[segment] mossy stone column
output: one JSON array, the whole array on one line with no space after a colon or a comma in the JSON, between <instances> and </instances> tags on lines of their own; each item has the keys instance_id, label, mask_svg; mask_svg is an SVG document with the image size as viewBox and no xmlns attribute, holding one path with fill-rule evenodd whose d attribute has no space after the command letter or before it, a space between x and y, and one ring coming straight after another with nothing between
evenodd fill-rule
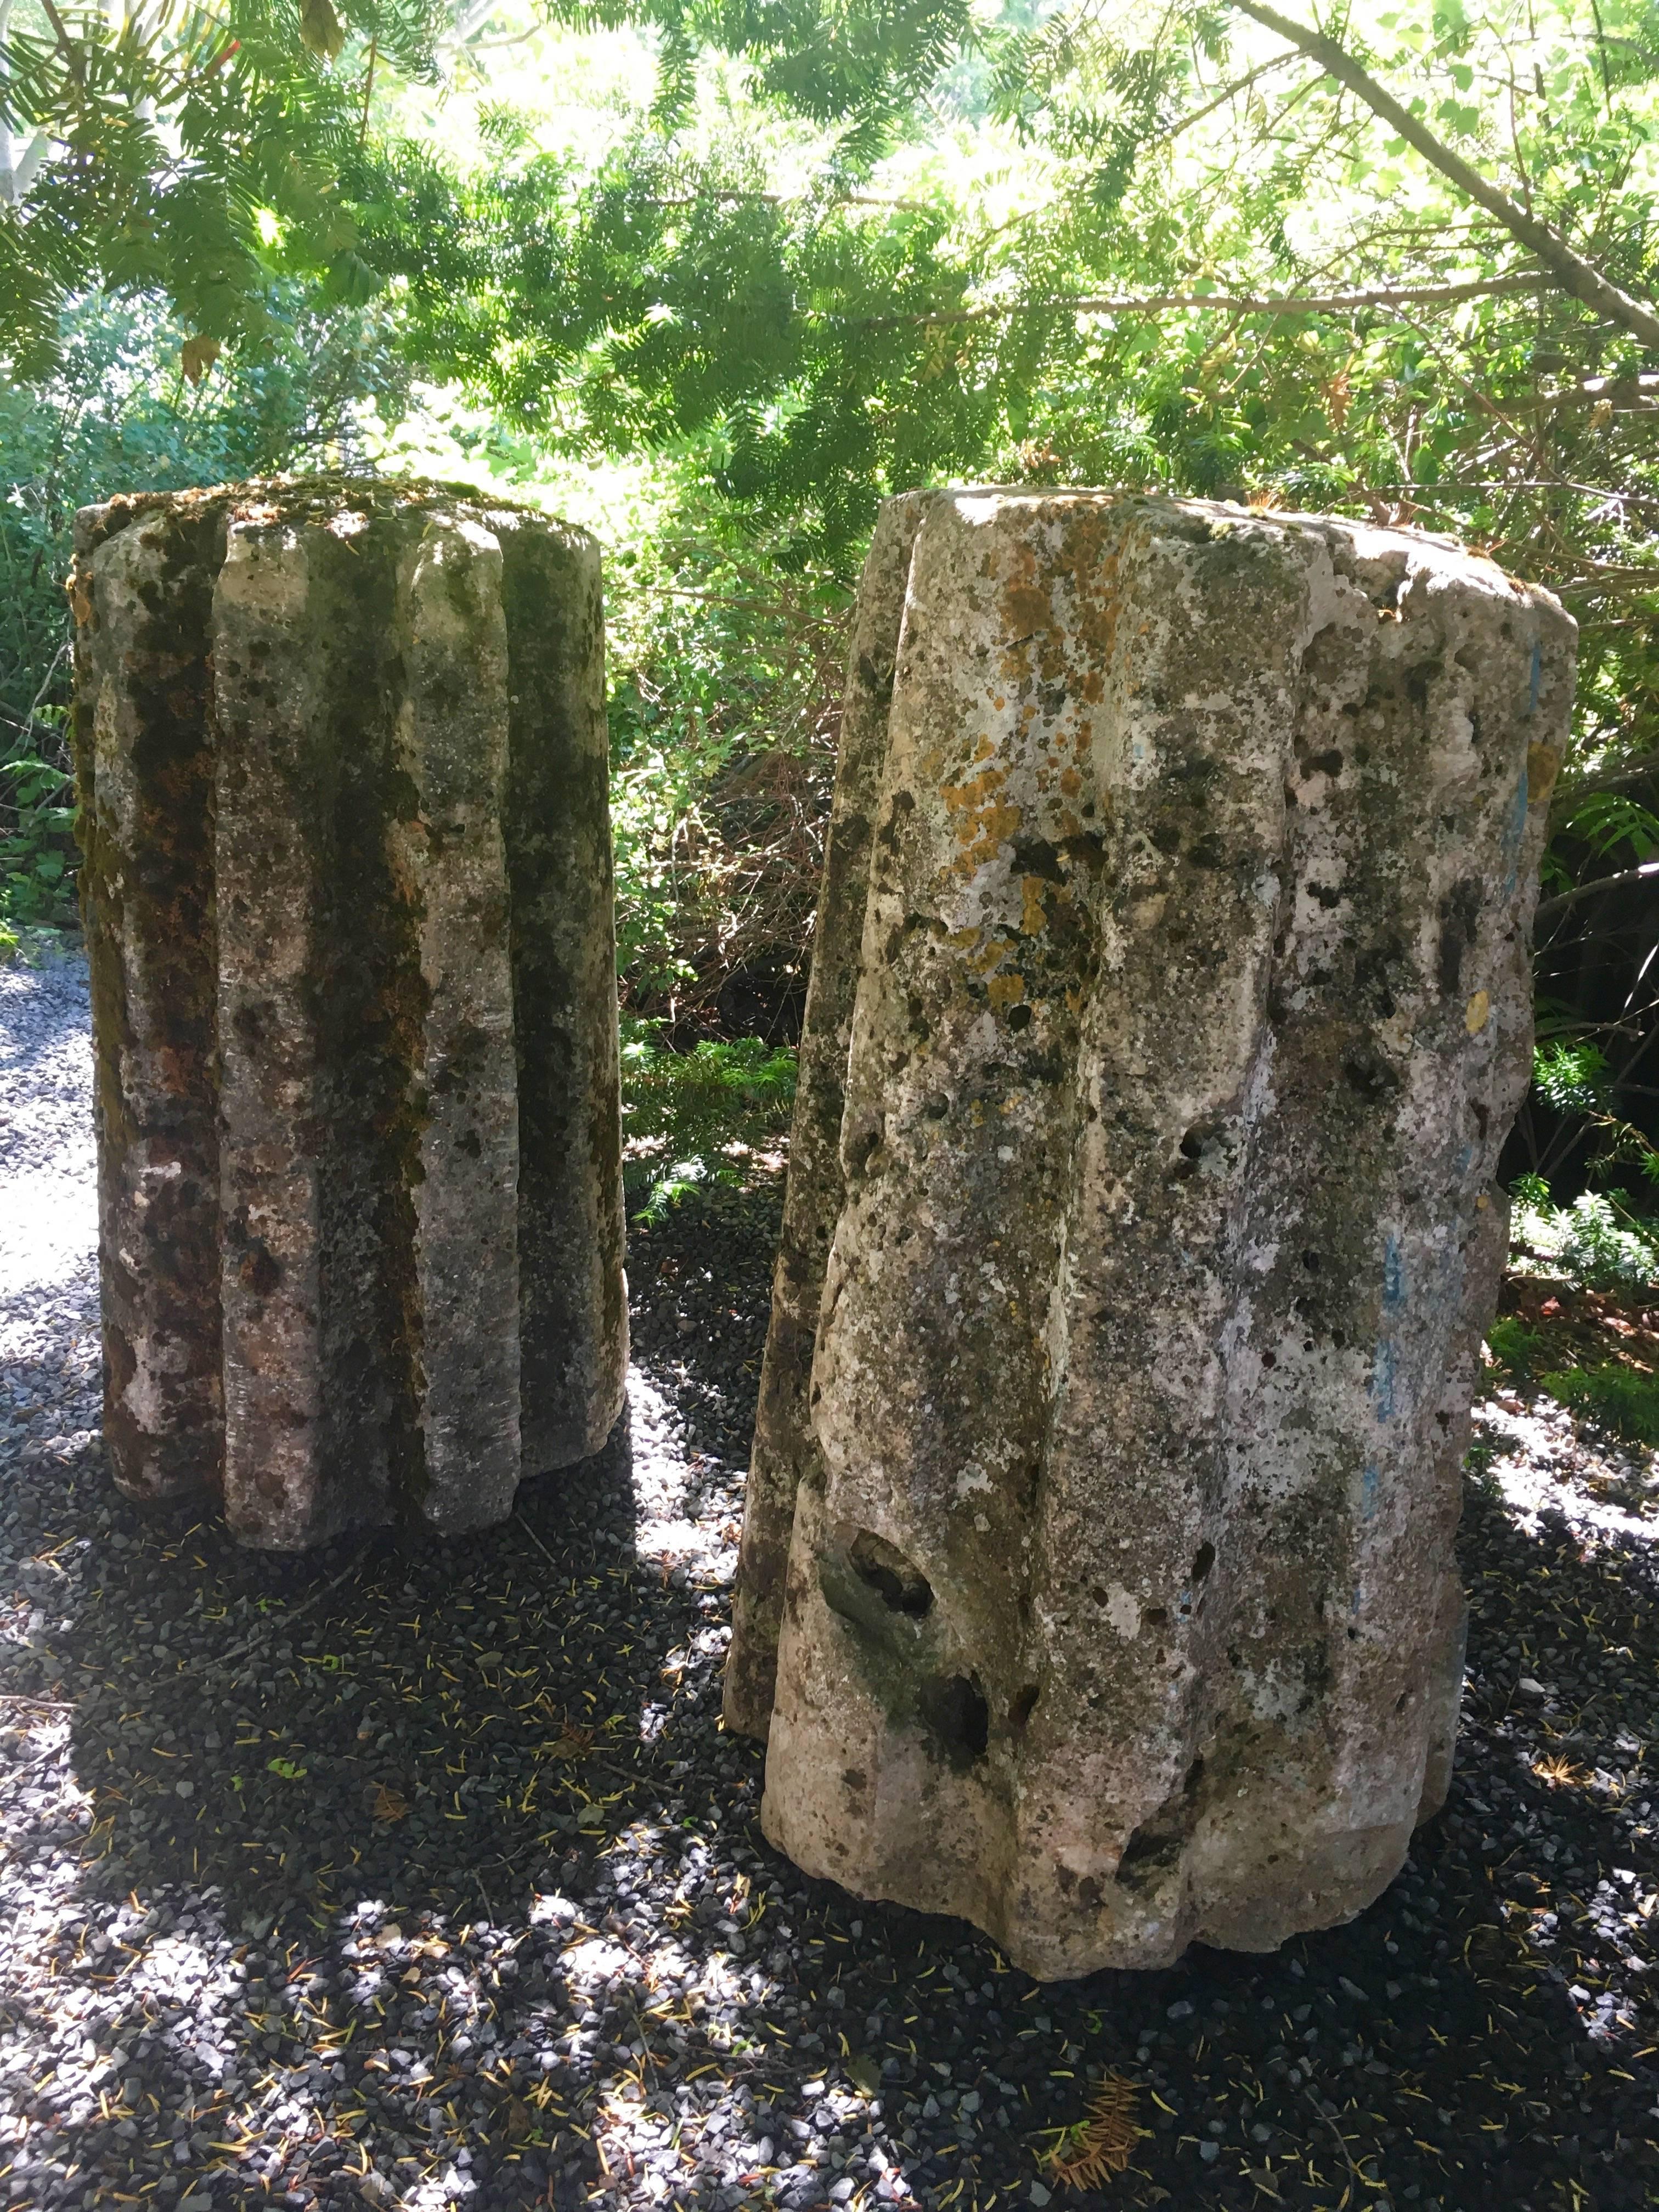
<instances>
[{"instance_id":1,"label":"mossy stone column","mask_svg":"<svg viewBox=\"0 0 1659 2212\"><path fill-rule=\"evenodd\" d=\"M728 1719L769 1738L763 1824L800 1865L865 1894L970 1917L1036 1975L1166 1964L1194 1940L1255 1950L1353 1914L1385 1887L1448 1782L1461 1681L1462 1605L1452 1554L1468 1403L1505 1244L1497 1159L1530 1073L1528 932L1548 795L1568 726L1575 629L1553 600L1441 541L1333 521L1111 493L912 495L882 517L860 607L728 1676Z\"/></svg>"},{"instance_id":2,"label":"mossy stone column","mask_svg":"<svg viewBox=\"0 0 1659 2212\"><path fill-rule=\"evenodd\" d=\"M627 1355L599 551L581 532L439 488L315 480L115 501L79 516L74 580L83 909L94 982L108 1443L117 1482L141 1499L214 1490L244 1540L288 1550L403 1516L454 1532L506 1516L520 1479L597 1451L619 1415Z\"/></svg>"}]
</instances>

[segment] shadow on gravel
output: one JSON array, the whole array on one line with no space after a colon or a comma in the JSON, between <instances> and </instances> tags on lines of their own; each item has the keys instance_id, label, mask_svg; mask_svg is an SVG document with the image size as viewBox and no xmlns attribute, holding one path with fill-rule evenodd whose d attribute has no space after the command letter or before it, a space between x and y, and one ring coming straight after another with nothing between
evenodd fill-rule
<instances>
[{"instance_id":1,"label":"shadow on gravel","mask_svg":"<svg viewBox=\"0 0 1659 2212\"><path fill-rule=\"evenodd\" d=\"M15 1489L11 1568L42 1624L4 1686L73 1709L27 1722L41 1750L8 1796L9 2017L0 2077L27 2063L27 2203L207 2207L634 2205L918 2204L950 2212L1014 2203L1462 2212L1621 2212L1658 2198L1655 1992L1659 1626L1652 1553L1638 1540L1589 1546L1562 1522L1530 1534L1490 1489L1472 1485L1464 1546L1474 1601L1468 1726L1451 1802L1384 1899L1354 1923L1261 1958L1200 1951L1171 1972L1039 1986L969 1930L809 1883L765 1845L757 1821L762 1751L720 1730L719 1682L745 1444L763 1334L775 1193L682 1212L633 1247L637 1386L632 1429L587 1466L531 1486L503 1528L441 1549L374 1541L286 1565L239 1553L208 1524L145 1521L107 1492L93 1449L36 1459ZM1139 2085L1127 2172L1072 2197L1036 2161L1112 2072Z\"/></svg>"}]
</instances>

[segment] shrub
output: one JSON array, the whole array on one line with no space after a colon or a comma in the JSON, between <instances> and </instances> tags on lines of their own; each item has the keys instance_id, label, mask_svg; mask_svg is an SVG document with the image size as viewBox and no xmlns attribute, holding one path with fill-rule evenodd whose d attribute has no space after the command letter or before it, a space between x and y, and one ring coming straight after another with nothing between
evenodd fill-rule
<instances>
[{"instance_id":1,"label":"shrub","mask_svg":"<svg viewBox=\"0 0 1659 2212\"><path fill-rule=\"evenodd\" d=\"M1553 1262L1552 1271L1583 1287L1598 1290L1644 1289L1659 1281L1659 1232L1647 1218L1635 1213L1626 1192L1583 1193L1569 1208L1552 1205L1547 1183L1539 1176L1525 1176L1515 1182L1512 1245Z\"/></svg>"},{"instance_id":2,"label":"shrub","mask_svg":"<svg viewBox=\"0 0 1659 2212\"><path fill-rule=\"evenodd\" d=\"M710 1182L737 1186L744 1177L734 1149L757 1151L781 1138L787 1129L796 1084L795 1053L752 1037L727 1042L703 1041L690 1053L675 1053L659 1045L657 1024L629 1020L626 1024L622 1063L625 1177L631 1198L644 1196L635 1218L656 1220L695 1187Z\"/></svg>"},{"instance_id":3,"label":"shrub","mask_svg":"<svg viewBox=\"0 0 1659 2212\"><path fill-rule=\"evenodd\" d=\"M1651 1232L1626 1209L1622 1194L1583 1194L1568 1213L1559 1252L1563 1267L1573 1279L1593 1289L1646 1286L1659 1278L1659 1249Z\"/></svg>"},{"instance_id":4,"label":"shrub","mask_svg":"<svg viewBox=\"0 0 1659 2212\"><path fill-rule=\"evenodd\" d=\"M0 386L0 471L8 489L0 501L0 926L66 922L73 915L72 786L65 738L70 693L70 625L64 589L75 509L118 492L184 488L284 469L349 465L358 403L372 394L394 412L407 380L391 349L391 327L380 310L315 312L293 288L274 286L270 297L272 349L261 358L213 364L185 354L185 331L151 306L83 297L64 318L60 365L50 383Z\"/></svg>"},{"instance_id":5,"label":"shrub","mask_svg":"<svg viewBox=\"0 0 1659 2212\"><path fill-rule=\"evenodd\" d=\"M1516 1377L1529 1378L1540 1341L1540 1334L1516 1316L1500 1316L1493 1322L1486 1337L1487 1348L1500 1367Z\"/></svg>"},{"instance_id":6,"label":"shrub","mask_svg":"<svg viewBox=\"0 0 1659 2212\"><path fill-rule=\"evenodd\" d=\"M1547 1372L1538 1377L1540 1386L1564 1405L1628 1441L1647 1445L1659 1445L1659 1378L1612 1361L1591 1367Z\"/></svg>"}]
</instances>

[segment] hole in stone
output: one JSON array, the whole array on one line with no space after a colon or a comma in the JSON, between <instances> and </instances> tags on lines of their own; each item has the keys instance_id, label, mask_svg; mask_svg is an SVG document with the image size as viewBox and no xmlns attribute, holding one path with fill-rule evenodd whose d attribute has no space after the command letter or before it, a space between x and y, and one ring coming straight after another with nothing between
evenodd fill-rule
<instances>
[{"instance_id":1,"label":"hole in stone","mask_svg":"<svg viewBox=\"0 0 1659 2212\"><path fill-rule=\"evenodd\" d=\"M1007 1018L1009 1030L1020 1032L1029 1027L1033 1018L1031 1006L1021 1003L1011 1008Z\"/></svg>"},{"instance_id":2,"label":"hole in stone","mask_svg":"<svg viewBox=\"0 0 1659 2212\"><path fill-rule=\"evenodd\" d=\"M1121 1882L1132 1882L1158 1867L1172 1865L1181 1857L1182 1838L1158 1832L1152 1823L1132 1832L1118 1864L1115 1879Z\"/></svg>"},{"instance_id":3,"label":"hole in stone","mask_svg":"<svg viewBox=\"0 0 1659 2212\"><path fill-rule=\"evenodd\" d=\"M1016 1694L1010 1709L1010 1730L1017 1736L1023 1735L1041 1696L1040 1686L1028 1684Z\"/></svg>"},{"instance_id":4,"label":"hole in stone","mask_svg":"<svg viewBox=\"0 0 1659 2212\"><path fill-rule=\"evenodd\" d=\"M1147 1610L1143 1617L1148 1625L1157 1627L1166 1626L1169 1618L1167 1609L1162 1607L1156 1607Z\"/></svg>"},{"instance_id":5,"label":"hole in stone","mask_svg":"<svg viewBox=\"0 0 1659 2212\"><path fill-rule=\"evenodd\" d=\"M1182 1784L1183 1793L1189 1797L1195 1794L1201 1782L1205 1769L1205 1759L1201 1754L1194 1757L1185 1773Z\"/></svg>"},{"instance_id":6,"label":"hole in stone","mask_svg":"<svg viewBox=\"0 0 1659 2212\"><path fill-rule=\"evenodd\" d=\"M1369 1042L1362 1042L1346 1048L1340 1059L1343 1077L1361 1097L1372 1103L1386 1100L1400 1090L1400 1079L1380 1052Z\"/></svg>"},{"instance_id":7,"label":"hole in stone","mask_svg":"<svg viewBox=\"0 0 1659 2212\"><path fill-rule=\"evenodd\" d=\"M1200 1547L1194 1557L1191 1572L1191 1580L1195 1583L1203 1581L1210 1572L1215 1559L1215 1548L1212 1543L1206 1540Z\"/></svg>"},{"instance_id":8,"label":"hole in stone","mask_svg":"<svg viewBox=\"0 0 1659 2212\"><path fill-rule=\"evenodd\" d=\"M875 1156L880 1151L883 1142L883 1132L878 1127L866 1133L854 1141L850 1152L849 1169L852 1175L860 1176L867 1172Z\"/></svg>"},{"instance_id":9,"label":"hole in stone","mask_svg":"<svg viewBox=\"0 0 1659 2212\"><path fill-rule=\"evenodd\" d=\"M926 1577L894 1547L872 1532L863 1531L856 1537L849 1551L850 1562L862 1580L875 1590L890 1607L914 1618L924 1617L932 1607L934 1594Z\"/></svg>"},{"instance_id":10,"label":"hole in stone","mask_svg":"<svg viewBox=\"0 0 1659 2212\"><path fill-rule=\"evenodd\" d=\"M1395 1701L1395 1711L1397 1715L1404 1713L1410 1701L1410 1691L1402 1691Z\"/></svg>"},{"instance_id":11,"label":"hole in stone","mask_svg":"<svg viewBox=\"0 0 1659 2212\"><path fill-rule=\"evenodd\" d=\"M919 1702L921 1717L949 1763L960 1771L983 1757L988 1746L988 1705L978 1682L963 1675L933 1678L923 1685Z\"/></svg>"},{"instance_id":12,"label":"hole in stone","mask_svg":"<svg viewBox=\"0 0 1659 2212\"><path fill-rule=\"evenodd\" d=\"M1319 1254L1313 1250L1307 1250L1302 1255L1302 1260L1304 1269L1310 1273L1316 1273L1319 1271L1321 1261Z\"/></svg>"},{"instance_id":13,"label":"hole in stone","mask_svg":"<svg viewBox=\"0 0 1659 2212\"><path fill-rule=\"evenodd\" d=\"M923 1115L931 1120L942 1120L947 1115L949 1109L949 1100L944 1095L936 1093L930 1096L924 1103L922 1109Z\"/></svg>"},{"instance_id":14,"label":"hole in stone","mask_svg":"<svg viewBox=\"0 0 1659 2212\"><path fill-rule=\"evenodd\" d=\"M1261 1364L1264 1369L1272 1370L1277 1366L1277 1355L1270 1350L1261 1355Z\"/></svg>"}]
</instances>

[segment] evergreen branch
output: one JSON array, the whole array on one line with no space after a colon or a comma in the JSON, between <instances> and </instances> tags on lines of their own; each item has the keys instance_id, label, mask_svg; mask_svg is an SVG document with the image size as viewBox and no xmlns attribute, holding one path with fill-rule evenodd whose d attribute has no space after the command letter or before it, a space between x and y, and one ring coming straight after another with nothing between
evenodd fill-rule
<instances>
[{"instance_id":1,"label":"evergreen branch","mask_svg":"<svg viewBox=\"0 0 1659 2212\"><path fill-rule=\"evenodd\" d=\"M1583 799L1595 795L1618 792L1645 784L1659 773L1659 754L1641 762L1600 775L1594 774L1559 787L1551 806L1551 822L1559 827Z\"/></svg>"},{"instance_id":2,"label":"evergreen branch","mask_svg":"<svg viewBox=\"0 0 1659 2212\"><path fill-rule=\"evenodd\" d=\"M1261 0L1231 0L1231 5L1299 49L1325 73L1349 89L1464 195L1484 208L1545 266L1560 289L1637 336L1644 344L1659 351L1659 314L1623 290L1565 242L1560 234L1477 171L1364 70L1336 40L1297 23Z\"/></svg>"},{"instance_id":3,"label":"evergreen branch","mask_svg":"<svg viewBox=\"0 0 1659 2212\"><path fill-rule=\"evenodd\" d=\"M1450 303L1480 298L1539 291L1548 283L1542 274L1515 274L1443 285L1385 287L1324 296L1179 294L1120 296L1064 295L1051 299L1000 302L974 308L851 319L864 328L969 324L1036 313L1066 312L1092 314L1153 313L1200 310L1279 315L1358 312L1372 307Z\"/></svg>"}]
</instances>

